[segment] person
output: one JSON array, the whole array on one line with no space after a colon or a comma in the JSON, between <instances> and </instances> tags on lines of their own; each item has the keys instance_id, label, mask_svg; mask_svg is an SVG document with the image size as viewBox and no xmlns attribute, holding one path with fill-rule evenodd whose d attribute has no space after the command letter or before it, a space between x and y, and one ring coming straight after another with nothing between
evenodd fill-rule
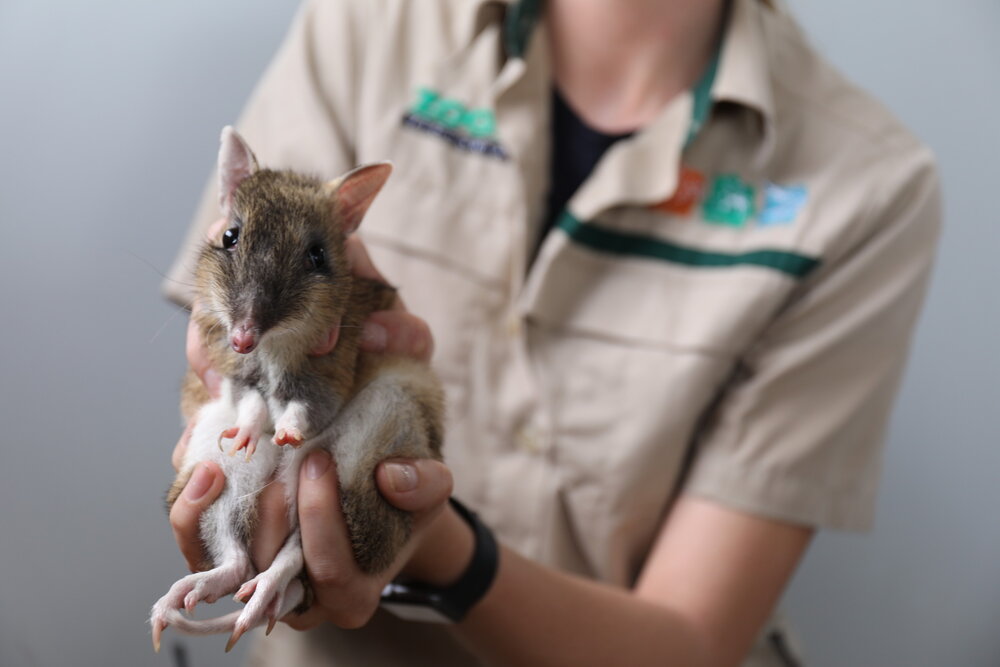
<instances>
[{"instance_id":1,"label":"person","mask_svg":"<svg viewBox=\"0 0 1000 667\"><path fill-rule=\"evenodd\" d=\"M416 516L415 535L398 563L381 577L365 577L353 566L337 498L335 464L318 452L303 466L299 505L307 572L318 594L315 608L256 643L251 662L262 665L462 665L486 662L515 665L783 665L802 660L774 608L817 528L866 530L871 521L883 434L931 267L940 217L934 159L886 110L840 76L814 52L784 8L763 0L510 1L308 0L245 110L239 128L264 164L334 177L359 162L390 159L396 170L351 244L356 273L386 276L410 307L375 314L366 325L366 346L431 359L447 393L446 466L428 461L386 461L375 473L385 498ZM436 625L403 620L379 607L382 586L397 576L443 589L466 576L481 544L485 525L500 544L496 575L455 624ZM195 473L170 519L191 566L200 562L196 519L226 482L207 464ZM210 190L166 287L181 302L197 245L217 215ZM265 493L253 554L264 565L285 534L280 494ZM210 387L214 381L194 336L187 353ZM470 520L444 500L452 493L480 517Z\"/></svg>"}]
</instances>

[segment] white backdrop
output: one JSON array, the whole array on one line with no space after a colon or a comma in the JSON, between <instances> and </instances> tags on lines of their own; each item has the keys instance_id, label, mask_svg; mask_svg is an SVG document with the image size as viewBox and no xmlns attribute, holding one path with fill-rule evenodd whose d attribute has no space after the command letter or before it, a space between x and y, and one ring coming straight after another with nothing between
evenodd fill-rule
<instances>
[{"instance_id":1,"label":"white backdrop","mask_svg":"<svg viewBox=\"0 0 1000 667\"><path fill-rule=\"evenodd\" d=\"M184 317L158 298L159 273L168 266L214 157L219 128L232 121L287 27L296 2L279 1L0 0L0 438L0 666L27 667L238 664L239 655L223 656L219 639L179 641L171 634L160 657L151 653L145 619L149 606L184 569L165 522L161 499L172 474L167 457L178 428L176 389L183 366ZM996 0L932 1L793 0L793 8L828 57L882 99L937 151L944 180L947 218L938 269L895 416L876 530L869 536L822 535L795 580L786 601L815 666L1000 666L1000 430L997 425L1000 329L998 180L1000 83L1000 4Z\"/></svg>"}]
</instances>

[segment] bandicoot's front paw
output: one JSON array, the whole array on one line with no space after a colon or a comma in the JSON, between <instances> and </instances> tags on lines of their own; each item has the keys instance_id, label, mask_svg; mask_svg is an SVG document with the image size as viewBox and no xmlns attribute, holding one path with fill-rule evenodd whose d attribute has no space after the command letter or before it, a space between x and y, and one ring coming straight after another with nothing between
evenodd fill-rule
<instances>
[{"instance_id":1,"label":"bandicoot's front paw","mask_svg":"<svg viewBox=\"0 0 1000 667\"><path fill-rule=\"evenodd\" d=\"M225 430L220 435L218 439L218 444L220 451L224 451L222 443L222 439L233 439L233 444L228 453L230 456L234 456L239 450L246 449L245 459L249 461L256 449L257 443L261 435L261 431L257 428L236 426Z\"/></svg>"},{"instance_id":2,"label":"bandicoot's front paw","mask_svg":"<svg viewBox=\"0 0 1000 667\"><path fill-rule=\"evenodd\" d=\"M304 433L309 432L309 422L307 409L304 403L297 401L291 401L275 424L275 435L272 441L277 445L291 445L296 448L301 445L305 439Z\"/></svg>"},{"instance_id":3,"label":"bandicoot's front paw","mask_svg":"<svg viewBox=\"0 0 1000 667\"><path fill-rule=\"evenodd\" d=\"M274 444L279 445L290 445L294 447L298 447L302 444L304 437L300 430L294 427L280 428L276 433L273 439Z\"/></svg>"}]
</instances>

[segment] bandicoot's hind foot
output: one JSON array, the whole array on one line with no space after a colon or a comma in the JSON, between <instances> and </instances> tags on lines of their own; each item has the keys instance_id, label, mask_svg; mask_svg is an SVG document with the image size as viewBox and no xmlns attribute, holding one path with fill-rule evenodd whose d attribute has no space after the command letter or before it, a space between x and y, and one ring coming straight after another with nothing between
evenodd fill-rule
<instances>
[{"instance_id":1,"label":"bandicoot's hind foot","mask_svg":"<svg viewBox=\"0 0 1000 667\"><path fill-rule=\"evenodd\" d=\"M246 601L247 605L234 623L233 631L225 651L229 652L246 631L263 624L267 620L266 634L270 634L278 620L300 605L304 598L304 587L300 579L292 577L290 581L276 573L269 575L265 572L244 584L235 596L238 601Z\"/></svg>"},{"instance_id":2,"label":"bandicoot's hind foot","mask_svg":"<svg viewBox=\"0 0 1000 667\"><path fill-rule=\"evenodd\" d=\"M246 606L235 623L232 635L227 648L227 652L247 630L262 624L267 619L269 633L278 619L304 601L304 587L297 577L302 570L303 564L300 537L297 529L289 537L279 551L270 567L242 585L236 593L235 598L239 601L245 602Z\"/></svg>"},{"instance_id":3,"label":"bandicoot's hind foot","mask_svg":"<svg viewBox=\"0 0 1000 667\"><path fill-rule=\"evenodd\" d=\"M211 603L226 595L231 594L252 572L248 564L235 563L207 571L191 574L176 582L164 596L153 605L150 621L152 626L154 650L159 650L161 632L170 624L170 619L175 611L184 608L190 615L198 603L202 601Z\"/></svg>"}]
</instances>

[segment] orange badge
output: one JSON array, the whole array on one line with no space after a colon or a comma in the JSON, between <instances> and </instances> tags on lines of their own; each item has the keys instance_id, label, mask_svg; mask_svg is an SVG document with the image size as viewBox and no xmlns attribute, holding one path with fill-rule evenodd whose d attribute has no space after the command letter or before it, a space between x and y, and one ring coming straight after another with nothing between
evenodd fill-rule
<instances>
[{"instance_id":1,"label":"orange badge","mask_svg":"<svg viewBox=\"0 0 1000 667\"><path fill-rule=\"evenodd\" d=\"M676 191L671 197L663 202L651 206L652 209L666 214L688 216L695 206L701 198L705 187L705 177L701 172L682 165L680 171Z\"/></svg>"}]
</instances>

